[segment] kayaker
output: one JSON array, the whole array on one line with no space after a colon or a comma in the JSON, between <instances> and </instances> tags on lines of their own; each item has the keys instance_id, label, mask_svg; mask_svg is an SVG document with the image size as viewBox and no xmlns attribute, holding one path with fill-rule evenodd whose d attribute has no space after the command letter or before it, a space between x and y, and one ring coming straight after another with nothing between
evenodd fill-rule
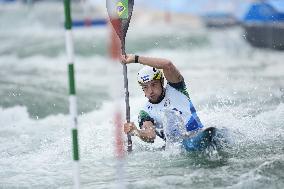
<instances>
[{"instance_id":1,"label":"kayaker","mask_svg":"<svg viewBox=\"0 0 284 189\"><path fill-rule=\"evenodd\" d=\"M124 124L124 132L137 136L145 142L154 142L156 136L160 137L165 140L170 140L174 142L181 140L184 136L184 135L196 133L201 130L203 126L190 99L183 76L171 61L163 58L155 58L129 54L121 56L121 61L123 64L138 63L145 66L138 72L137 77L139 85L141 86L145 96L148 100L140 112L138 118L139 128L132 122ZM171 120L172 116L177 118L178 122ZM164 85L165 81L167 85Z\"/></svg>"}]
</instances>

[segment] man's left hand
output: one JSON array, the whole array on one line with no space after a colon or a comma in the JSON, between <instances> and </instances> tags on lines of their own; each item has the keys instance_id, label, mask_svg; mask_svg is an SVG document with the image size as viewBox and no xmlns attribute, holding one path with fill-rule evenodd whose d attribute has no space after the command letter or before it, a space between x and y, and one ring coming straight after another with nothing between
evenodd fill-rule
<instances>
[{"instance_id":1,"label":"man's left hand","mask_svg":"<svg viewBox=\"0 0 284 189\"><path fill-rule=\"evenodd\" d=\"M128 54L124 55L121 55L121 63L125 64L134 63L135 61L135 55L133 54Z\"/></svg>"}]
</instances>

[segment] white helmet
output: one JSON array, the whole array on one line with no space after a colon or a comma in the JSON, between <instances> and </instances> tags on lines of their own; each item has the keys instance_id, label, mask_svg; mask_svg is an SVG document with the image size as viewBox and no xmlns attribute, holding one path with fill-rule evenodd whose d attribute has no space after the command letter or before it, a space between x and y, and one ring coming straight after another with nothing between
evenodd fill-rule
<instances>
[{"instance_id":1,"label":"white helmet","mask_svg":"<svg viewBox=\"0 0 284 189\"><path fill-rule=\"evenodd\" d=\"M144 66L138 73L137 78L138 82L140 85L144 83L146 83L153 80L161 80L161 81L163 85L163 77L164 79L163 75L162 71L161 71L158 69L148 66Z\"/></svg>"}]
</instances>

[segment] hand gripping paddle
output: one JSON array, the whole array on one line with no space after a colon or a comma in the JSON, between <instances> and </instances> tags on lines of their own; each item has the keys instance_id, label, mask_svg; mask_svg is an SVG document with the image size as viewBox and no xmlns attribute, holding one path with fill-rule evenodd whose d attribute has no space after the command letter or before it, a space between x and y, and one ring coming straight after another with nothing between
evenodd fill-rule
<instances>
[{"instance_id":1,"label":"hand gripping paddle","mask_svg":"<svg viewBox=\"0 0 284 189\"><path fill-rule=\"evenodd\" d=\"M106 0L106 4L108 13L110 20L110 21L116 32L121 42L121 50L123 55L126 55L125 50L125 39L131 18L134 4L134 0ZM126 114L126 119L128 124L130 121L130 113L129 98L128 83L127 72L127 68L126 64L123 64L124 85L125 91ZM128 143L127 147L127 151L130 152L132 151L132 142L131 137L128 133L127 135Z\"/></svg>"}]
</instances>

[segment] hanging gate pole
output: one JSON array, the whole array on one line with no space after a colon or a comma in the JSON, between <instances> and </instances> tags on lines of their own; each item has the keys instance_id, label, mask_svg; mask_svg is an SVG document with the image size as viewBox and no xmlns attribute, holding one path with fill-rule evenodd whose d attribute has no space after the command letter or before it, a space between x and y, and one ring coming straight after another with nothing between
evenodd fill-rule
<instances>
[{"instance_id":1,"label":"hanging gate pole","mask_svg":"<svg viewBox=\"0 0 284 189\"><path fill-rule=\"evenodd\" d=\"M67 59L68 66L69 88L69 110L71 119L72 133L73 156L73 181L74 187L75 189L79 189L80 187L79 170L79 147L78 143L77 114L77 103L75 85L74 64L74 49L72 31L72 24L71 13L70 0L64 0L65 20L65 36Z\"/></svg>"}]
</instances>

